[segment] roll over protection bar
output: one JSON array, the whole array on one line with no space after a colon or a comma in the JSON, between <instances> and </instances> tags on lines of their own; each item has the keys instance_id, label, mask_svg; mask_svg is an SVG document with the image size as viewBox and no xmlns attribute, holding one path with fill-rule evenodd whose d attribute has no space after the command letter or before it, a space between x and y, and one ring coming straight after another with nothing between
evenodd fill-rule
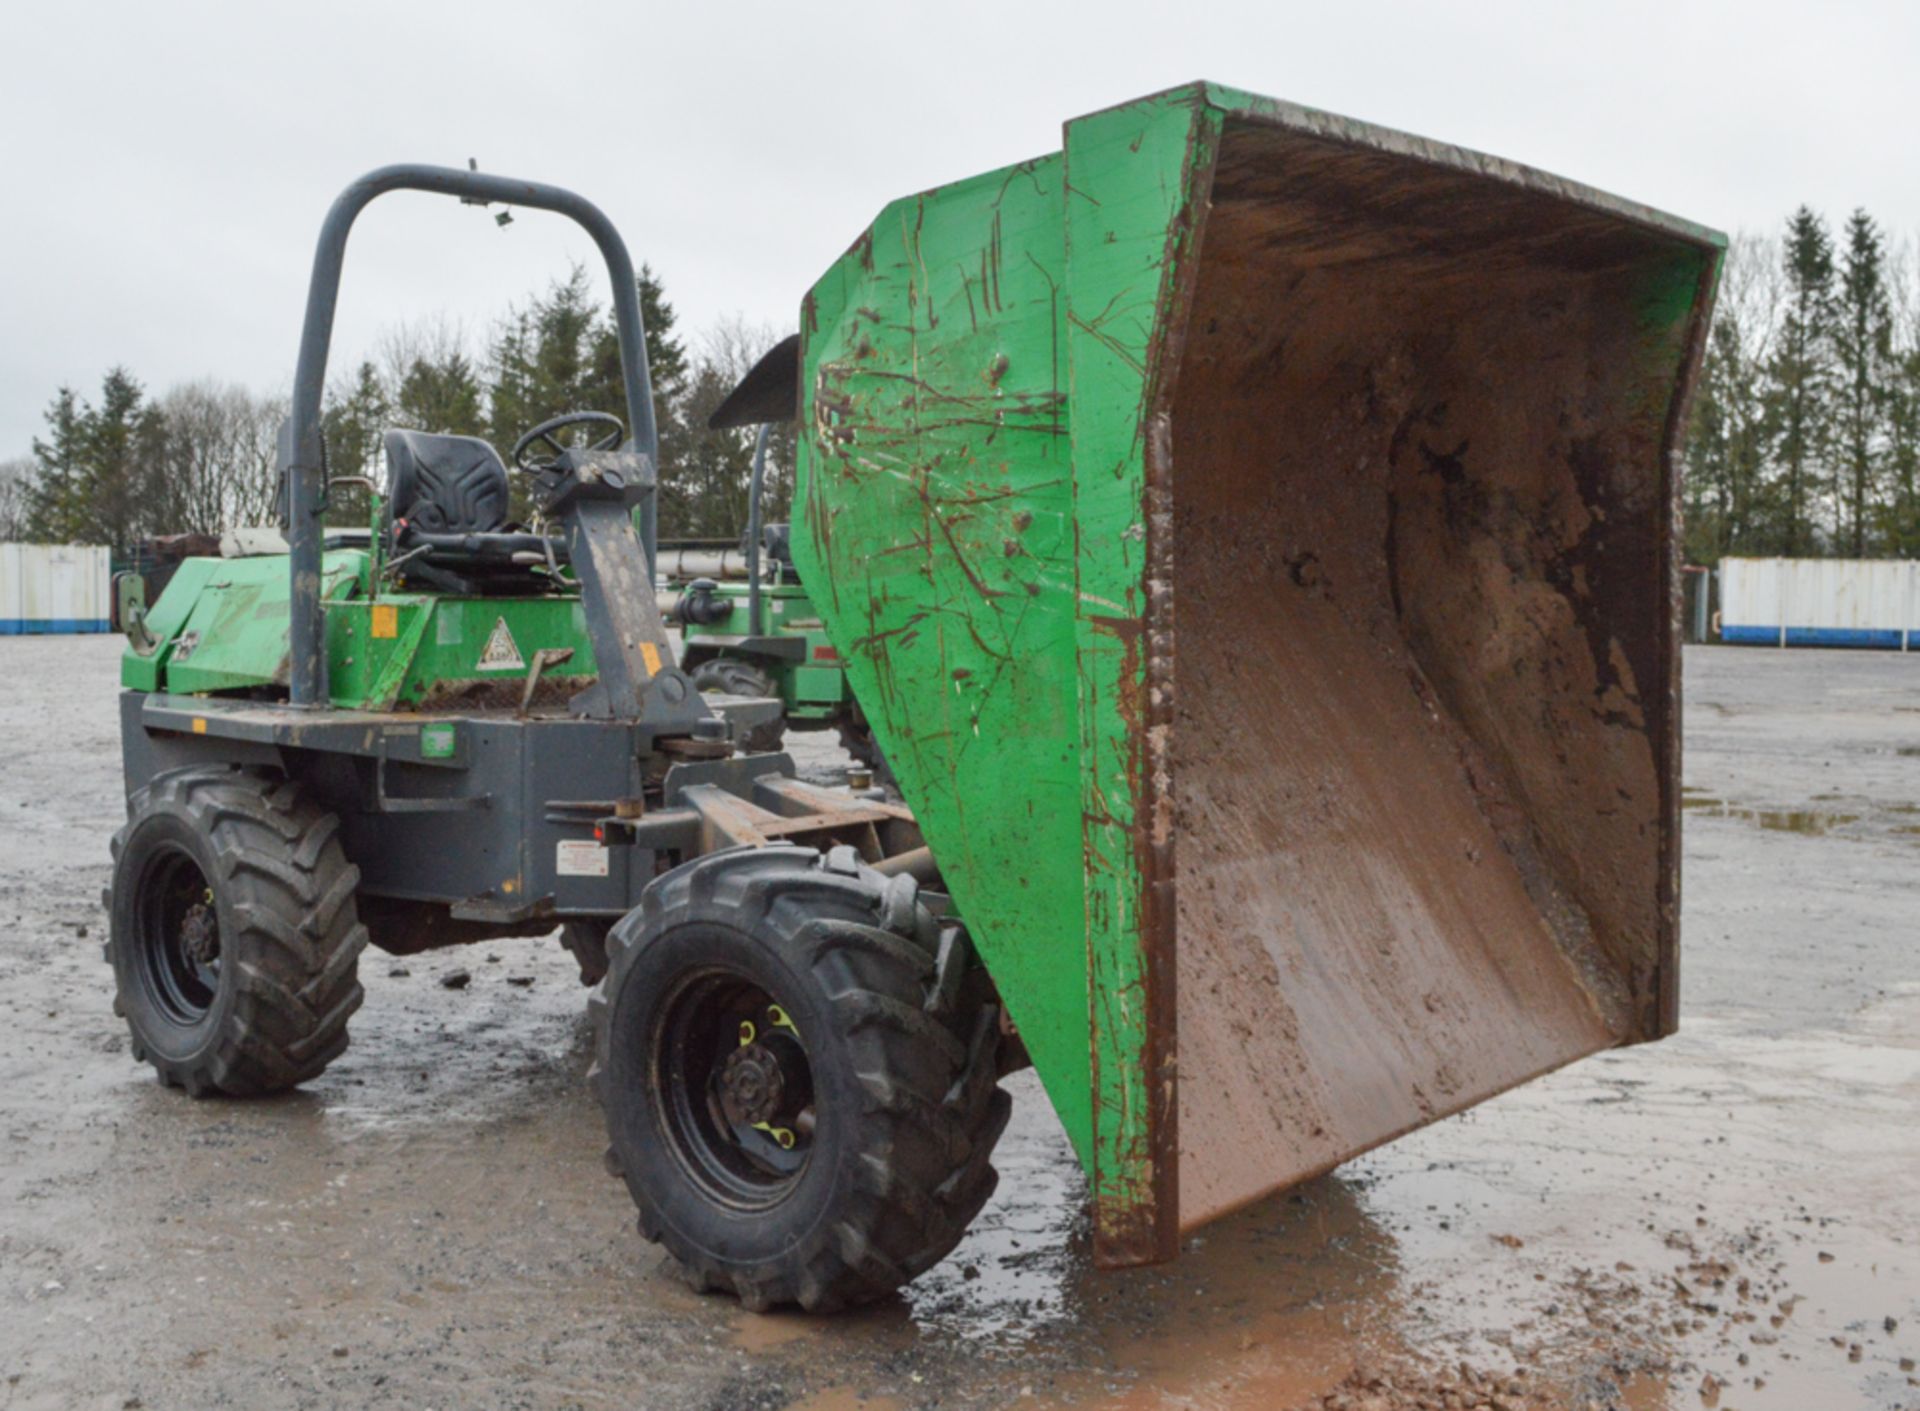
<instances>
[{"instance_id":1,"label":"roll over protection bar","mask_svg":"<svg viewBox=\"0 0 1920 1411\"><path fill-rule=\"evenodd\" d=\"M332 329L347 239L358 214L375 198L394 190L417 190L454 196L471 205L496 203L547 210L566 216L586 230L602 253L610 277L630 430L628 446L653 466L657 460L657 435L637 285L631 259L620 235L601 209L577 194L555 186L478 172L421 164L399 164L376 169L350 184L333 203L322 226L313 262L294 383L291 415L280 436L279 467L287 493L287 526L291 579L289 650L290 704L318 709L327 706L326 649L320 576L326 492L321 435L321 410ZM656 557L657 489L649 488L640 506L640 535L650 575Z\"/></svg>"}]
</instances>

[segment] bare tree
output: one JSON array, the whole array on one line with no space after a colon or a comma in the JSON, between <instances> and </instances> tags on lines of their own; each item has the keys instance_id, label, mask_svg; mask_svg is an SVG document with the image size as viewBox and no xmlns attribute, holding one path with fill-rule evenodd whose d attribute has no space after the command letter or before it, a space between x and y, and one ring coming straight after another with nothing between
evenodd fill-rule
<instances>
[{"instance_id":1,"label":"bare tree","mask_svg":"<svg viewBox=\"0 0 1920 1411\"><path fill-rule=\"evenodd\" d=\"M708 430L706 420L761 357L791 331L736 315L720 319L696 341L695 365L677 416L683 424L680 463L663 465L663 495L678 501L682 513L676 518L696 534L737 537L746 525L748 484L757 429ZM762 513L769 522L789 515L794 469L794 428L791 421L776 423L770 444Z\"/></svg>"},{"instance_id":2,"label":"bare tree","mask_svg":"<svg viewBox=\"0 0 1920 1411\"><path fill-rule=\"evenodd\" d=\"M31 457L20 457L0 462L0 542L15 542L25 538L28 509L28 493L36 474L36 463Z\"/></svg>"},{"instance_id":3,"label":"bare tree","mask_svg":"<svg viewBox=\"0 0 1920 1411\"><path fill-rule=\"evenodd\" d=\"M1889 294L1892 310L1890 371L1886 391L1887 473L1884 499L1881 508L1881 531L1888 552L1902 558L1920 557L1920 243L1908 238L1891 246L1887 256Z\"/></svg>"},{"instance_id":4,"label":"bare tree","mask_svg":"<svg viewBox=\"0 0 1920 1411\"><path fill-rule=\"evenodd\" d=\"M417 364L442 365L457 357L472 359L473 353L465 324L444 311L393 324L382 330L376 342L372 359L379 370L383 385L391 391L401 387Z\"/></svg>"},{"instance_id":5,"label":"bare tree","mask_svg":"<svg viewBox=\"0 0 1920 1411\"><path fill-rule=\"evenodd\" d=\"M1774 355L1785 297L1779 242L1773 237L1743 233L1733 238L1722 269L1715 319L1696 397L1687 446L1687 544L1690 557L1699 562L1715 562L1724 554L1752 551L1767 534L1773 515L1763 370Z\"/></svg>"},{"instance_id":6,"label":"bare tree","mask_svg":"<svg viewBox=\"0 0 1920 1411\"><path fill-rule=\"evenodd\" d=\"M278 427L288 412L284 397L258 395L239 385L200 381L174 387L159 402L166 426L164 470L154 485L159 502L150 521L170 532L218 533L230 527L268 523L274 515Z\"/></svg>"}]
</instances>

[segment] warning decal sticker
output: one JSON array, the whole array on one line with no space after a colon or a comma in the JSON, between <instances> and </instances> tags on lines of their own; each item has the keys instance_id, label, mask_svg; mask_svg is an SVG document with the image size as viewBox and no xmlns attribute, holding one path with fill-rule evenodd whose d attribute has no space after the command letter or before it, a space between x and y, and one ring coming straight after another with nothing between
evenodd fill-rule
<instances>
[{"instance_id":1,"label":"warning decal sticker","mask_svg":"<svg viewBox=\"0 0 1920 1411\"><path fill-rule=\"evenodd\" d=\"M589 839L585 840L562 840L556 843L556 875L561 876L590 877L607 877L609 873L609 854L608 849Z\"/></svg>"},{"instance_id":2,"label":"warning decal sticker","mask_svg":"<svg viewBox=\"0 0 1920 1411\"><path fill-rule=\"evenodd\" d=\"M503 616L498 618L478 660L477 669L483 672L495 671L524 670L525 664Z\"/></svg>"}]
</instances>

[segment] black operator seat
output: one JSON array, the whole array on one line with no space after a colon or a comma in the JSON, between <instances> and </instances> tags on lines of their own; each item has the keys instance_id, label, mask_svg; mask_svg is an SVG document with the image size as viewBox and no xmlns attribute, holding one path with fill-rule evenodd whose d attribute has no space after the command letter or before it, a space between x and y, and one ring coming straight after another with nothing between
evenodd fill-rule
<instances>
[{"instance_id":1,"label":"black operator seat","mask_svg":"<svg viewBox=\"0 0 1920 1411\"><path fill-rule=\"evenodd\" d=\"M386 518L393 561L410 554L398 568L402 580L461 594L527 592L549 584L534 570L566 559L565 542L509 527L511 496L505 463L493 446L482 438L397 429L386 431L383 442L388 468Z\"/></svg>"}]
</instances>

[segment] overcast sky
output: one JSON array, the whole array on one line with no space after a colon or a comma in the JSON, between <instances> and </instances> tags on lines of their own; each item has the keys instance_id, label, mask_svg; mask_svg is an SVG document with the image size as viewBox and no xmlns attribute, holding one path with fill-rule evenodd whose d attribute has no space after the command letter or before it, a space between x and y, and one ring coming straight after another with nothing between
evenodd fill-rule
<instances>
[{"instance_id":1,"label":"overcast sky","mask_svg":"<svg viewBox=\"0 0 1920 1411\"><path fill-rule=\"evenodd\" d=\"M1073 4L613 3L220 3L0 0L0 162L9 196L0 220L0 459L25 452L60 384L92 394L108 366L123 362L154 391L203 375L275 390L289 383L309 258L320 218L338 188L365 168L405 160L460 164L572 186L600 204L661 276L687 330L730 314L790 325L804 290L889 198L1057 148L1064 118L1203 77L1518 159L1725 229L1772 228L1801 200L1838 218L1858 203L1903 234L1920 228L1920 160L1914 141L1920 3L1587 3L1320 3L1086 0ZM396 321L445 309L477 334L503 308L592 251L565 221L528 212L506 230L442 197L393 195L355 228L336 331L336 370Z\"/></svg>"}]
</instances>

